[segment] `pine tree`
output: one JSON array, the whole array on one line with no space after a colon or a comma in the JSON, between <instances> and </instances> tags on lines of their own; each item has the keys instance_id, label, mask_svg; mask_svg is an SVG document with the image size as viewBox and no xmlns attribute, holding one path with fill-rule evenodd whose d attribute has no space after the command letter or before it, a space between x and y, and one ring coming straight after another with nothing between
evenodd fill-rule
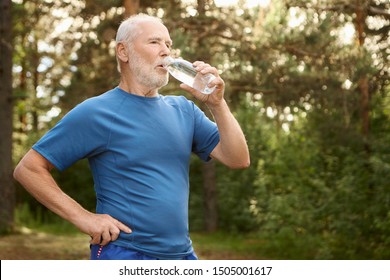
<instances>
[{"instance_id":1,"label":"pine tree","mask_svg":"<svg viewBox=\"0 0 390 280\"><path fill-rule=\"evenodd\" d=\"M0 129L1 133L0 152L0 234L11 230L13 226L13 215L15 199L15 194L12 176L12 113L13 109L12 96L12 40L11 9L11 0L2 0L0 7L0 86Z\"/></svg>"}]
</instances>

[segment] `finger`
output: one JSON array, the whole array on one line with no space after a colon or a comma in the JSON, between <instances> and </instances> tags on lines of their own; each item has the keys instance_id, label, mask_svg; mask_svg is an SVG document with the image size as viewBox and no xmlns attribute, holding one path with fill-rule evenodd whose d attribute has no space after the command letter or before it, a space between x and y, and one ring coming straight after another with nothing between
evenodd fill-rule
<instances>
[{"instance_id":1,"label":"finger","mask_svg":"<svg viewBox=\"0 0 390 280\"><path fill-rule=\"evenodd\" d=\"M102 235L98 234L94 236L91 236L90 244L95 245L100 244L101 242L101 236Z\"/></svg>"},{"instance_id":2,"label":"finger","mask_svg":"<svg viewBox=\"0 0 390 280\"><path fill-rule=\"evenodd\" d=\"M124 224L119 221L118 222L117 220L116 225L120 231L122 231L126 233L130 233L132 232L131 228L130 228ZM119 232L118 233L119 235Z\"/></svg>"},{"instance_id":3,"label":"finger","mask_svg":"<svg viewBox=\"0 0 390 280\"><path fill-rule=\"evenodd\" d=\"M195 68L200 67L206 64L202 61L196 61L192 63L194 64L193 65Z\"/></svg>"},{"instance_id":4,"label":"finger","mask_svg":"<svg viewBox=\"0 0 390 280\"><path fill-rule=\"evenodd\" d=\"M218 77L218 70L214 67L208 66L204 66L206 67L203 67L198 71L202 74L212 74L217 77Z\"/></svg>"},{"instance_id":5,"label":"finger","mask_svg":"<svg viewBox=\"0 0 390 280\"><path fill-rule=\"evenodd\" d=\"M193 94L195 94L197 91L193 88L189 86L186 84L182 83L181 85L180 83L180 88L181 88Z\"/></svg>"},{"instance_id":6,"label":"finger","mask_svg":"<svg viewBox=\"0 0 390 280\"><path fill-rule=\"evenodd\" d=\"M113 241L117 239L119 237L120 231L118 227L114 227L110 229L110 235L111 241Z\"/></svg>"},{"instance_id":7,"label":"finger","mask_svg":"<svg viewBox=\"0 0 390 280\"><path fill-rule=\"evenodd\" d=\"M192 94L195 98L204 103L206 103L207 102L210 95L211 94L204 94L189 86L185 84L180 84L180 87L185 90Z\"/></svg>"},{"instance_id":8,"label":"finger","mask_svg":"<svg viewBox=\"0 0 390 280\"><path fill-rule=\"evenodd\" d=\"M215 75L218 75L218 70L214 67L209 64L203 62L197 61L193 63L193 67L194 66L196 71L201 72L203 74L211 73Z\"/></svg>"},{"instance_id":9,"label":"finger","mask_svg":"<svg viewBox=\"0 0 390 280\"><path fill-rule=\"evenodd\" d=\"M104 231L106 232L103 232L101 236L101 240L100 245L107 245L111 240L111 235L109 231Z\"/></svg>"},{"instance_id":10,"label":"finger","mask_svg":"<svg viewBox=\"0 0 390 280\"><path fill-rule=\"evenodd\" d=\"M203 74L208 74L208 73L212 74L216 76L218 75L218 72L216 68L211 66L211 65L201 62L194 64L195 70L200 73Z\"/></svg>"},{"instance_id":11,"label":"finger","mask_svg":"<svg viewBox=\"0 0 390 280\"><path fill-rule=\"evenodd\" d=\"M190 86L187 85L183 83L181 85L180 83L180 88L181 88L186 91L193 95L195 98L200 99L200 96L203 95L201 92L195 89Z\"/></svg>"},{"instance_id":12,"label":"finger","mask_svg":"<svg viewBox=\"0 0 390 280\"><path fill-rule=\"evenodd\" d=\"M215 86L219 89L223 89L224 87L224 82L221 78L217 77L216 78L210 81L208 85L210 88L214 86Z\"/></svg>"}]
</instances>

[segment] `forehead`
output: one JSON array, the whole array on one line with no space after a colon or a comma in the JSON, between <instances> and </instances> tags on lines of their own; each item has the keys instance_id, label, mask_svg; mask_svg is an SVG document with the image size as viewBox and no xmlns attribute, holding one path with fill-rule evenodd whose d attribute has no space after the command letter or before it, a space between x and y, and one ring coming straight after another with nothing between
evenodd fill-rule
<instances>
[{"instance_id":1,"label":"forehead","mask_svg":"<svg viewBox=\"0 0 390 280\"><path fill-rule=\"evenodd\" d=\"M137 37L140 39L146 40L150 38L159 38L166 41L171 41L170 35L168 30L165 25L161 23L153 21L145 21L140 23L139 24L139 34Z\"/></svg>"}]
</instances>

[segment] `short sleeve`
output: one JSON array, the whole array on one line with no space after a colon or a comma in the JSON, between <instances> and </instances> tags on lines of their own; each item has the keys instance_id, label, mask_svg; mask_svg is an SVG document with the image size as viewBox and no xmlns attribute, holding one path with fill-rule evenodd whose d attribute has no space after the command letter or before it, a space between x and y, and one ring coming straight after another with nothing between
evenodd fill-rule
<instances>
[{"instance_id":1,"label":"short sleeve","mask_svg":"<svg viewBox=\"0 0 390 280\"><path fill-rule=\"evenodd\" d=\"M213 150L219 142L220 139L217 125L207 117L203 111L201 111L194 103L193 108L195 125L194 126L194 133L192 151L197 155L204 161L208 161L211 159L210 155Z\"/></svg>"},{"instance_id":2,"label":"short sleeve","mask_svg":"<svg viewBox=\"0 0 390 280\"><path fill-rule=\"evenodd\" d=\"M98 112L87 101L77 106L67 114L32 147L36 151L39 153L54 165L59 170L64 170L77 161L102 151L106 145L107 141L107 132L101 129L98 120Z\"/></svg>"}]
</instances>

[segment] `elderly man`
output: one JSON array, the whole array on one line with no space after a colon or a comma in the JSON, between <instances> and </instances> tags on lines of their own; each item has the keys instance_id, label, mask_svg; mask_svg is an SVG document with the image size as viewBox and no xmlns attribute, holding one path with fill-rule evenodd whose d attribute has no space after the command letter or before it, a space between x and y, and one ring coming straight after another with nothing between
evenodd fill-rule
<instances>
[{"instance_id":1,"label":"elderly man","mask_svg":"<svg viewBox=\"0 0 390 280\"><path fill-rule=\"evenodd\" d=\"M193 63L197 71L204 74L211 73L217 77L209 84L216 89L207 97L200 92L184 84L179 87L206 103L216 122L210 121L195 104L182 96L163 96L157 91L167 84L169 75L162 62L170 53L172 42L168 31L160 19L140 13L122 22L117 33L116 55L121 76L119 86L98 96L88 99L74 108L31 148L15 169L14 176L38 201L91 237L91 259L197 259L193 249L188 227L189 165L191 152L206 162L212 158L231 168L247 168L250 163L248 148L242 130L230 111L224 98L224 82L214 67L200 61ZM63 170L82 158L88 158L93 177L97 200L96 213L88 211L61 190L49 172L54 168Z\"/></svg>"}]
</instances>

